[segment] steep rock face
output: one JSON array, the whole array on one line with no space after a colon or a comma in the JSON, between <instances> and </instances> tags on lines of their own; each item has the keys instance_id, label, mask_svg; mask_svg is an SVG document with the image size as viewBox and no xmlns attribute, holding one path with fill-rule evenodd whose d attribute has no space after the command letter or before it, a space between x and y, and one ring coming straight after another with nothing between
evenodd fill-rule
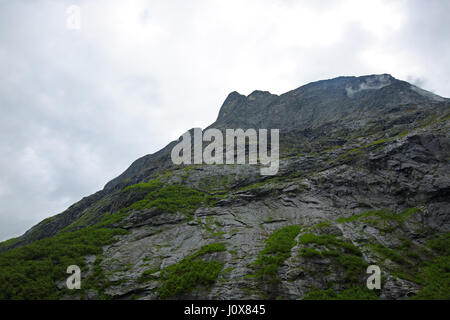
<instances>
[{"instance_id":1,"label":"steep rock face","mask_svg":"<svg viewBox=\"0 0 450 320\"><path fill-rule=\"evenodd\" d=\"M269 298L295 299L320 297L331 298L338 293L370 298L375 294L364 291L367 265L379 265L382 273L382 288L374 296L386 299L404 299L423 294L431 285L426 272L446 257L434 238L448 234L450 226L449 211L450 172L449 101L387 75L344 77L312 83L279 96L257 90L247 97L234 92L227 97L212 128L280 128L280 171L275 177L260 176L258 166L242 165L209 165L173 166L170 160L170 152L176 141L158 152L138 159L121 175L107 184L103 190L82 200L59 215L44 221L13 242L0 247L8 252L39 239L90 228L118 228L129 232L117 236L112 244L104 246L101 253L86 258L85 272L90 286L80 293L72 295L62 291L57 293L68 298L97 298L101 297L149 299L172 298L240 299ZM197 270L207 270L211 278L205 278ZM438 297L446 298L447 290Z\"/></svg>"},{"instance_id":2,"label":"steep rock face","mask_svg":"<svg viewBox=\"0 0 450 320\"><path fill-rule=\"evenodd\" d=\"M388 74L359 77L343 77L311 83L279 96L273 95L267 92L256 91L246 97L234 92L227 97L220 111L218 119L211 127L218 128L279 128L286 131L294 129L304 129L319 126L327 122L338 121L362 120L379 116L396 108L400 108L410 104L425 104L444 101L444 99L417 88L406 82L398 80Z\"/></svg>"},{"instance_id":3,"label":"steep rock face","mask_svg":"<svg viewBox=\"0 0 450 320\"><path fill-rule=\"evenodd\" d=\"M344 290L349 282L345 277L347 265L342 266L333 255L301 256L302 250L311 247L320 252L338 248L328 248L320 242L304 245L300 241L302 236L311 232L318 235L332 235L360 249L362 261L380 266L386 279L380 297L391 299L404 299L420 291L421 285L411 280L413 275L398 277L399 270L413 268L421 258L412 255L425 249L426 240L438 234L444 234L449 231L448 174L448 163L439 161L444 155L442 149L427 150L428 138L413 134L399 139L394 147L369 150L367 158L342 160L343 164L316 173L317 159L312 162L309 156L283 160L280 177L239 189L235 188L214 206L196 209L192 221L182 215L169 215L165 218L154 219L136 228L131 228L132 232L106 251L105 255L133 266L118 278L130 280L126 283L111 287L107 293L117 297L127 297L131 292L144 299L157 298L158 270L150 282L136 287L133 283L139 279L143 271L144 259L153 263L152 268L162 270L203 245L213 242L226 243L227 252L223 258L224 270L228 270L210 291L199 291L184 297L214 299L278 298L299 299L312 289L328 289L331 282L334 290ZM252 264L263 249L267 238L275 231L292 224L304 227L290 251L290 256L277 271L279 281L275 287L263 279L248 277L256 272ZM203 166L189 174L185 184L195 188L202 187L197 181L204 179L213 180L215 167ZM233 177L235 184L250 179L257 173L237 172L238 167L225 172ZM400 251L391 255L410 253L412 258L391 261L384 256L384 248ZM108 272L116 270L108 258L102 262ZM361 269L356 283L364 283L365 269ZM425 154L433 166L423 162L417 154ZM398 249L406 238L411 241L408 248ZM176 180L182 172L174 171L170 179ZM402 166L389 159L401 159ZM377 211L381 208L389 208L389 212ZM352 161L358 162L359 166L351 165ZM211 184L220 189L220 183ZM417 208L409 212L407 208Z\"/></svg>"}]
</instances>

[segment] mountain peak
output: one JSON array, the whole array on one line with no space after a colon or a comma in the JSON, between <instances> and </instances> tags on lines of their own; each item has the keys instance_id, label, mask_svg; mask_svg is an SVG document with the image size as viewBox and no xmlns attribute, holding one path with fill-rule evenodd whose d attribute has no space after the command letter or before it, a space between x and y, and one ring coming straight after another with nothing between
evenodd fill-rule
<instances>
[{"instance_id":1,"label":"mountain peak","mask_svg":"<svg viewBox=\"0 0 450 320\"><path fill-rule=\"evenodd\" d=\"M251 94L247 96L247 99L255 99L259 97L264 97L273 95L268 91L254 90Z\"/></svg>"},{"instance_id":2,"label":"mountain peak","mask_svg":"<svg viewBox=\"0 0 450 320\"><path fill-rule=\"evenodd\" d=\"M366 118L375 118L394 108L402 108L411 105L434 103L446 101L445 99L411 84L405 81L398 80L388 73L359 76L343 76L309 83L279 96L266 91L255 90L247 97L232 91L223 104L216 122L210 127L223 128L227 127L234 128L282 128L286 130L295 128L302 129L318 126L326 122L353 118L357 114Z\"/></svg>"}]
</instances>

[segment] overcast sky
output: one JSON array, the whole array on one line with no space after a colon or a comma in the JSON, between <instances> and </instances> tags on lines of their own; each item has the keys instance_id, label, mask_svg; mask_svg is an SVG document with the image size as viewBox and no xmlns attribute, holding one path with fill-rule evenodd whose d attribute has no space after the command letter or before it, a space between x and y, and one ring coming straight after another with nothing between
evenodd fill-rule
<instances>
[{"instance_id":1,"label":"overcast sky","mask_svg":"<svg viewBox=\"0 0 450 320\"><path fill-rule=\"evenodd\" d=\"M309 82L338 76L389 73L402 80L407 80L443 96L450 97L450 1L394 1L346 0L300 1L293 0L217 1L126 1L0 0L0 240L20 235L37 222L60 212L83 197L103 188L104 184L122 172L137 158L156 151L192 127L205 127L215 120L222 102L231 91L248 94L257 89L280 94ZM67 7L77 5L81 10L81 30L67 28Z\"/></svg>"}]
</instances>

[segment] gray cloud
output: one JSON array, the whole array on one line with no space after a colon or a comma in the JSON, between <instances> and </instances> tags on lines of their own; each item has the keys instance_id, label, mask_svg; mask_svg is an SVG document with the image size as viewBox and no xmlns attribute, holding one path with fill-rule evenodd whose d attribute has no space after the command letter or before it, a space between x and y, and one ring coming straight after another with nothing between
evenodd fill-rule
<instances>
[{"instance_id":1,"label":"gray cloud","mask_svg":"<svg viewBox=\"0 0 450 320\"><path fill-rule=\"evenodd\" d=\"M450 9L448 1L286 1L107 1L22 1L0 1L0 99L0 240L19 235L38 221L61 211L82 197L101 189L106 182L119 174L136 158L156 151L191 127L205 127L215 120L220 105L228 93L234 90L247 94L256 89L282 93L311 81L343 75L357 75L387 72L445 96L450 96L450 59L450 24L446 16ZM81 7L81 31L66 29L66 8L73 3Z\"/></svg>"}]
</instances>

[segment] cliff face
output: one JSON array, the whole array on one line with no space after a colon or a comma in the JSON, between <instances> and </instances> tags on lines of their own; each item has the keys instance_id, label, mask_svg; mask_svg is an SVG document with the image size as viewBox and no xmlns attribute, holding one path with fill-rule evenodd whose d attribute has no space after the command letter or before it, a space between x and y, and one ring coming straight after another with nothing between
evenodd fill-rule
<instances>
[{"instance_id":1,"label":"cliff face","mask_svg":"<svg viewBox=\"0 0 450 320\"><path fill-rule=\"evenodd\" d=\"M449 109L450 101L386 74L360 77L343 77L311 83L279 96L258 90L246 97L234 91L227 97L212 128L280 128L280 170L276 176L262 177L257 166L243 165L211 165L173 166L170 159L170 152L176 141L156 153L136 160L122 175L108 183L102 191L83 199L59 215L46 220L31 229L21 237L0 246L0 270L21 249L21 259L30 259L22 251L44 241L48 244L68 238L75 242L87 230L93 233L114 230L112 237L97 245L96 250L82 250L72 258L82 262L86 284L79 293L63 291L61 274L56 273L52 279L56 297L97 299L105 297L149 299L170 298L239 299L268 298L368 298L401 299L413 297L449 298L448 267L450 169ZM367 265L378 265L382 273L382 290L366 290Z\"/></svg>"}]
</instances>

